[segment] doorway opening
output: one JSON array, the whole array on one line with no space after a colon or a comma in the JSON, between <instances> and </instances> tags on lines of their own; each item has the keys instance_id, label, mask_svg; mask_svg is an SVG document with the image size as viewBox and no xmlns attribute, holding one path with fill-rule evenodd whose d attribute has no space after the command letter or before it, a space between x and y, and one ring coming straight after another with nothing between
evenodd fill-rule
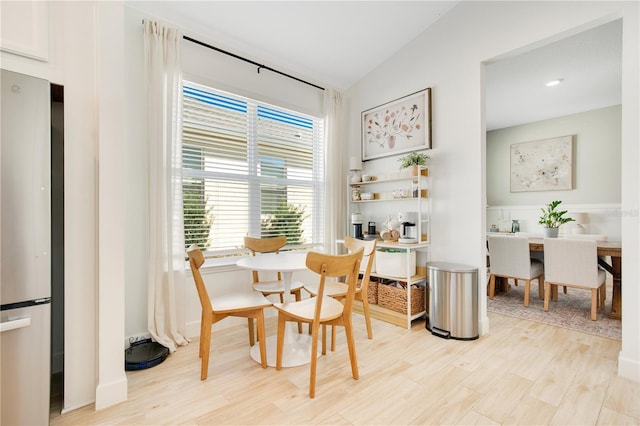
<instances>
[{"instance_id":1,"label":"doorway opening","mask_svg":"<svg viewBox=\"0 0 640 426\"><path fill-rule=\"evenodd\" d=\"M51 84L51 225L51 356L50 401L50 412L60 414L63 408L64 394L64 284L65 280L64 269L64 89L62 85Z\"/></svg>"}]
</instances>

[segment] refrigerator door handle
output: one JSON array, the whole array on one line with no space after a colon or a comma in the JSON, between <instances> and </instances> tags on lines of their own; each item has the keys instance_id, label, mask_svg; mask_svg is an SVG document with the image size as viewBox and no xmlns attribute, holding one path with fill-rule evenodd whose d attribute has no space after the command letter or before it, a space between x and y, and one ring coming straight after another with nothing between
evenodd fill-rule
<instances>
[{"instance_id":1,"label":"refrigerator door handle","mask_svg":"<svg viewBox=\"0 0 640 426\"><path fill-rule=\"evenodd\" d=\"M0 333L16 329L21 328L27 327L31 325L31 317L25 317L27 318L22 318L8 321L0 323Z\"/></svg>"}]
</instances>

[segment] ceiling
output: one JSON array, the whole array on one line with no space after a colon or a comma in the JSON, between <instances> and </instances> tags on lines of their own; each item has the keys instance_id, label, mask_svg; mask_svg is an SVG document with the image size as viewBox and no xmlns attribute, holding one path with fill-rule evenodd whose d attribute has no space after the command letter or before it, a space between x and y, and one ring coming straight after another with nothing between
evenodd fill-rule
<instances>
[{"instance_id":1,"label":"ceiling","mask_svg":"<svg viewBox=\"0 0 640 426\"><path fill-rule=\"evenodd\" d=\"M319 85L344 90L349 88L418 36L460 2L455 1L142 1L128 0L127 5L182 29L186 35ZM508 56L488 63L486 70L486 116L487 130L491 130L618 104L621 98L621 21L617 21L517 55ZM544 82L554 78L564 78L563 83L555 88L544 87ZM403 19L388 19L396 15Z\"/></svg>"},{"instance_id":2,"label":"ceiling","mask_svg":"<svg viewBox=\"0 0 640 426\"><path fill-rule=\"evenodd\" d=\"M591 110L621 104L622 30L622 21L618 20L520 54L489 63L485 68L486 118L487 131ZM553 87L547 87L545 83L554 79L563 79L562 83Z\"/></svg>"},{"instance_id":3,"label":"ceiling","mask_svg":"<svg viewBox=\"0 0 640 426\"><path fill-rule=\"evenodd\" d=\"M182 27L184 33L208 43L316 84L346 90L420 34L459 2L455 1L126 1L127 5ZM402 19L390 19L391 15Z\"/></svg>"}]
</instances>

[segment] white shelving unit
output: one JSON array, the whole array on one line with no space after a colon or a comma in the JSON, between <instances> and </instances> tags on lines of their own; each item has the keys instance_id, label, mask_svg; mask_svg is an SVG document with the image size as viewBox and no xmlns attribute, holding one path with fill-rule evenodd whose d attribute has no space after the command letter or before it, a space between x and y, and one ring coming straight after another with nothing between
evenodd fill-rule
<instances>
[{"instance_id":1,"label":"white shelving unit","mask_svg":"<svg viewBox=\"0 0 640 426\"><path fill-rule=\"evenodd\" d=\"M409 169L402 172L376 176L372 176L372 180L364 182L349 182L347 190L348 222L348 234L354 236L350 220L353 213L360 213L365 217L373 218L379 231L389 214L394 214L399 211L409 211L418 213L416 226L418 242L429 242L430 228L429 189L429 167L419 166L414 176ZM369 193L372 199L362 199L362 193ZM362 230L367 231L366 219Z\"/></svg>"},{"instance_id":2,"label":"white shelving unit","mask_svg":"<svg viewBox=\"0 0 640 426\"><path fill-rule=\"evenodd\" d=\"M426 264L429 260L430 237L429 168L420 166L415 174L408 170L398 173L375 176L369 182L349 182L347 194L348 216L348 235L354 235L350 220L353 213L361 213L364 219L363 230L367 231L367 221L375 221L379 234L388 215L401 211L417 212L416 234L418 238L418 243L406 244L381 240L378 233L377 250L397 249L405 252L398 255L406 255L406 272L403 277L382 275L376 271L370 276L390 280L406 282L406 314L370 304L370 309L372 317L409 329L412 321L424 316L426 308L411 315L411 285L416 284L423 285L426 294ZM410 267L410 258L415 251L416 257L416 274ZM371 194L371 199L362 199L362 192ZM354 304L354 311L361 312L361 304ZM344 241L339 239L338 246L342 245Z\"/></svg>"}]
</instances>

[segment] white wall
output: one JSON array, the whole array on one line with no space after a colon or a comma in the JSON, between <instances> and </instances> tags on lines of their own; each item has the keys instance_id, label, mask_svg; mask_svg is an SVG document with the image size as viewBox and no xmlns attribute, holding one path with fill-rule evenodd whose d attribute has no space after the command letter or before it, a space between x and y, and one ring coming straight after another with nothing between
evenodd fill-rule
<instances>
[{"instance_id":1,"label":"white wall","mask_svg":"<svg viewBox=\"0 0 640 426\"><path fill-rule=\"evenodd\" d=\"M126 40L124 54L127 71L125 78L125 90L128 95L125 105L125 160L124 173L126 181L125 204L126 217L125 232L127 239L125 250L125 321L124 338L149 336L147 324L147 301L148 219L148 197L146 191L148 180L147 136L146 123L147 118L146 97L143 84L144 80L144 56L142 15L125 6L125 16L124 31Z\"/></svg>"},{"instance_id":2,"label":"white wall","mask_svg":"<svg viewBox=\"0 0 640 426\"><path fill-rule=\"evenodd\" d=\"M562 207L571 213L584 212L589 214L589 221L583 233L606 234L610 240L621 241L621 105L571 115L487 132L486 184L488 205L486 223L487 231L492 224L499 225L501 220L519 219L521 231L542 233L542 226L538 224L540 208L553 200L562 200ZM511 144L555 137L574 134L574 189L559 191L510 192L510 148ZM561 231L575 232L575 223L562 226Z\"/></svg>"},{"instance_id":3,"label":"white wall","mask_svg":"<svg viewBox=\"0 0 640 426\"><path fill-rule=\"evenodd\" d=\"M621 159L621 105L556 118L487 132L487 201L490 206L545 204L554 197L566 203L580 204L589 203L597 203L612 204L621 202L620 171ZM559 191L510 192L510 148L512 144L557 137L575 134L573 149L574 189Z\"/></svg>"},{"instance_id":4,"label":"white wall","mask_svg":"<svg viewBox=\"0 0 640 426\"><path fill-rule=\"evenodd\" d=\"M345 107L349 123L343 137L349 141L344 157L360 154L360 112L372 107L427 87L433 88L433 148L431 152L432 222L432 260L452 261L474 265L484 272L486 211L485 166L486 150L483 114L483 62L526 46L537 45L623 17L623 52L622 155L622 230L625 259L632 259L623 264L623 276L632 283L638 282L638 264L632 260L638 258L638 125L638 3L625 2L463 2L345 94ZM640 347L637 333L639 287L626 285L623 300L623 346L619 361L620 374L640 381ZM481 297L481 331L487 333L486 299ZM365 167L379 168L381 163L394 164L394 157L365 163Z\"/></svg>"},{"instance_id":5,"label":"white wall","mask_svg":"<svg viewBox=\"0 0 640 426\"><path fill-rule=\"evenodd\" d=\"M189 41L183 41L183 68L184 78L194 82L232 93L308 114L323 117L323 91L269 71L264 69L258 74L255 66L232 57L215 51ZM186 29L182 29L185 34L199 41L218 47L223 47L201 36L192 34Z\"/></svg>"}]
</instances>

